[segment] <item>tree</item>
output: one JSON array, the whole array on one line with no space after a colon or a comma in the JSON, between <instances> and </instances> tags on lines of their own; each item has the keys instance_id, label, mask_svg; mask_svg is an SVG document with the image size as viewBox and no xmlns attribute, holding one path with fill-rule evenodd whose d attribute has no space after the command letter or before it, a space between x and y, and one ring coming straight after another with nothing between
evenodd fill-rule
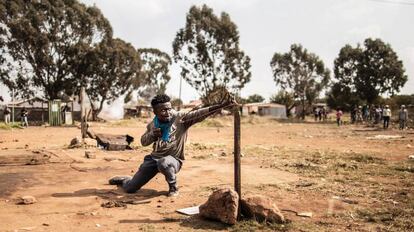
<instances>
[{"instance_id":1,"label":"tree","mask_svg":"<svg viewBox=\"0 0 414 232\"><path fill-rule=\"evenodd\" d=\"M167 53L163 52L158 49L154 48L143 48L138 50L142 64L141 73L142 74L133 80L133 88L131 91L138 88L138 95L142 98L147 101L156 95L165 93L167 85L171 78L169 74L169 65L171 65L171 61L170 57ZM144 80L145 85L141 85Z\"/></svg>"},{"instance_id":2,"label":"tree","mask_svg":"<svg viewBox=\"0 0 414 232\"><path fill-rule=\"evenodd\" d=\"M312 104L318 97L322 90L328 85L330 78L330 71L325 67L323 62L319 57L312 53L310 53L299 44L293 44L291 47L289 52L283 54L279 53L275 53L270 63L276 84L278 86L283 90L293 95L295 100L298 100L301 106L302 114L301 116L304 120L307 106Z\"/></svg>"},{"instance_id":3,"label":"tree","mask_svg":"<svg viewBox=\"0 0 414 232\"><path fill-rule=\"evenodd\" d=\"M280 104L285 105L286 109L286 114L288 117L291 116L291 111L295 106L296 104L295 99L293 94L283 90L281 90L276 93L276 94L271 96L270 98L270 102Z\"/></svg>"},{"instance_id":4,"label":"tree","mask_svg":"<svg viewBox=\"0 0 414 232\"><path fill-rule=\"evenodd\" d=\"M343 88L347 87L352 95L355 95L370 104L374 103L380 94L388 93L392 95L397 92L403 87L407 80L403 66L402 61L399 60L397 55L393 50L390 45L385 43L379 39L373 39L369 38L364 41L364 46L357 45L356 49L349 45L345 45L340 51L338 56L334 62L334 72L337 85L339 85Z\"/></svg>"},{"instance_id":5,"label":"tree","mask_svg":"<svg viewBox=\"0 0 414 232\"><path fill-rule=\"evenodd\" d=\"M364 104L363 103L363 101L358 95L354 94L348 86L339 84L340 83L334 83L331 88L326 94L327 98L327 104L330 108L334 109L339 108L343 110L350 111L356 106Z\"/></svg>"},{"instance_id":6,"label":"tree","mask_svg":"<svg viewBox=\"0 0 414 232\"><path fill-rule=\"evenodd\" d=\"M260 95L256 94L252 94L254 95L250 95L249 98L248 96L245 102L246 103L253 103L262 102L266 99L264 98Z\"/></svg>"},{"instance_id":7,"label":"tree","mask_svg":"<svg viewBox=\"0 0 414 232\"><path fill-rule=\"evenodd\" d=\"M93 114L93 119L95 120L102 109L105 102L109 103L129 91L132 87L133 79L134 81L135 87L145 84L145 80L138 82L141 72L141 62L139 54L131 44L127 43L120 39L112 39L101 43L92 51L87 56L90 63L88 71L86 73L86 92L91 101L91 105Z\"/></svg>"},{"instance_id":8,"label":"tree","mask_svg":"<svg viewBox=\"0 0 414 232\"><path fill-rule=\"evenodd\" d=\"M81 75L80 71L85 71L86 69L80 69L79 62L83 60L83 56L93 47L104 39L112 36L112 30L108 21L96 7L88 7L75 0L48 0L36 1L18 0L12 1L0 0L0 80L10 89L18 89L17 94L22 97L28 97L39 91L48 99L58 98L60 93L74 94Z\"/></svg>"},{"instance_id":9,"label":"tree","mask_svg":"<svg viewBox=\"0 0 414 232\"><path fill-rule=\"evenodd\" d=\"M219 18L214 14L212 9L205 5L200 8L192 6L187 14L185 27L178 31L173 42L173 55L175 61L180 65L182 78L186 81L199 92L202 98L208 97L210 92L215 91L224 87L234 90L240 90L249 81L251 76L250 70L250 58L241 51L239 47L239 33L236 25L231 20L229 15L223 12Z\"/></svg>"}]
</instances>

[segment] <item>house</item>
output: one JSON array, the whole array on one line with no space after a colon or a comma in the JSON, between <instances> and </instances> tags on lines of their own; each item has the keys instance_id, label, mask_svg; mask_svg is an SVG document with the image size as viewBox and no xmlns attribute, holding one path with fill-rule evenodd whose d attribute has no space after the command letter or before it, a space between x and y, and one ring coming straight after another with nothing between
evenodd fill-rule
<instances>
[{"instance_id":1,"label":"house","mask_svg":"<svg viewBox=\"0 0 414 232\"><path fill-rule=\"evenodd\" d=\"M242 108L242 112L243 116L252 115L266 116L270 116L278 118L286 118L286 108L284 105L272 103L247 103L249 104L244 104Z\"/></svg>"},{"instance_id":2,"label":"house","mask_svg":"<svg viewBox=\"0 0 414 232\"><path fill-rule=\"evenodd\" d=\"M3 112L6 105L12 112L12 116L11 121L19 122L21 119L21 112L24 107L28 112L28 120L30 125L41 125L49 121L50 112L49 111L49 100L39 97L33 97L31 98L22 100L18 100L7 103L0 111L0 118L3 118ZM80 121L80 105L78 101L74 100L75 101L60 101L60 110L62 113L61 117L64 118L63 112L71 112L71 118ZM51 110L54 111L59 111L57 110Z\"/></svg>"},{"instance_id":3,"label":"house","mask_svg":"<svg viewBox=\"0 0 414 232\"><path fill-rule=\"evenodd\" d=\"M124 107L124 117L125 119L129 118L144 117L151 117L152 113L152 109L151 105L134 103L130 103L132 104L126 104Z\"/></svg>"}]
</instances>

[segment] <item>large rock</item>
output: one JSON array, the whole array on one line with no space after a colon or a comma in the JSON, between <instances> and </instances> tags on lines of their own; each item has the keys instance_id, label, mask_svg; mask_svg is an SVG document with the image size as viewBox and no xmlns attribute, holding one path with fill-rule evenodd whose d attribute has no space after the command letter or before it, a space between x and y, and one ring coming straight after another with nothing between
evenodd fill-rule
<instances>
[{"instance_id":1,"label":"large rock","mask_svg":"<svg viewBox=\"0 0 414 232\"><path fill-rule=\"evenodd\" d=\"M263 221L281 223L285 221L284 217L274 202L270 198L259 195L255 195L241 200L241 210L243 215L248 218L251 218L260 222Z\"/></svg>"},{"instance_id":2,"label":"large rock","mask_svg":"<svg viewBox=\"0 0 414 232\"><path fill-rule=\"evenodd\" d=\"M200 212L200 216L210 219L216 220L232 225L236 223L237 219L239 203L239 197L237 193L233 190L229 189L221 189L213 192L210 196L207 202L199 207Z\"/></svg>"}]
</instances>

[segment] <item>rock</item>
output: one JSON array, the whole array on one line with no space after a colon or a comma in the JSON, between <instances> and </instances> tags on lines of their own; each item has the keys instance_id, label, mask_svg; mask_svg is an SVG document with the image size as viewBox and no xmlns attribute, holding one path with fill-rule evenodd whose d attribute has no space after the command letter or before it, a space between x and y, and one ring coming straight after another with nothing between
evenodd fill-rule
<instances>
[{"instance_id":1,"label":"rock","mask_svg":"<svg viewBox=\"0 0 414 232\"><path fill-rule=\"evenodd\" d=\"M200 216L206 218L216 220L232 225L236 223L237 219L239 203L239 196L234 190L230 189L220 189L213 192L210 196L206 203L205 203L199 207L200 212Z\"/></svg>"},{"instance_id":2,"label":"rock","mask_svg":"<svg viewBox=\"0 0 414 232\"><path fill-rule=\"evenodd\" d=\"M23 196L21 197L17 200L17 204L22 204L26 205L33 204L37 202L36 198L32 196Z\"/></svg>"},{"instance_id":3,"label":"rock","mask_svg":"<svg viewBox=\"0 0 414 232\"><path fill-rule=\"evenodd\" d=\"M259 195L255 195L241 200L241 210L243 215L248 218L252 218L260 222L263 221L281 223L285 222L284 217L281 212L276 205L270 198L263 196Z\"/></svg>"},{"instance_id":4,"label":"rock","mask_svg":"<svg viewBox=\"0 0 414 232\"><path fill-rule=\"evenodd\" d=\"M407 157L411 160L414 160L414 155L410 155Z\"/></svg>"},{"instance_id":5,"label":"rock","mask_svg":"<svg viewBox=\"0 0 414 232\"><path fill-rule=\"evenodd\" d=\"M97 147L97 141L94 139L88 138L84 138L83 140L83 144L87 147Z\"/></svg>"},{"instance_id":6,"label":"rock","mask_svg":"<svg viewBox=\"0 0 414 232\"><path fill-rule=\"evenodd\" d=\"M95 154L90 151L85 151L85 157L89 159L95 159L96 158L96 154Z\"/></svg>"},{"instance_id":7,"label":"rock","mask_svg":"<svg viewBox=\"0 0 414 232\"><path fill-rule=\"evenodd\" d=\"M77 136L78 137L73 138L70 143L69 148L77 148L82 146L81 138Z\"/></svg>"},{"instance_id":8,"label":"rock","mask_svg":"<svg viewBox=\"0 0 414 232\"><path fill-rule=\"evenodd\" d=\"M412 145L411 144L407 144L406 147L408 148L412 148Z\"/></svg>"}]
</instances>

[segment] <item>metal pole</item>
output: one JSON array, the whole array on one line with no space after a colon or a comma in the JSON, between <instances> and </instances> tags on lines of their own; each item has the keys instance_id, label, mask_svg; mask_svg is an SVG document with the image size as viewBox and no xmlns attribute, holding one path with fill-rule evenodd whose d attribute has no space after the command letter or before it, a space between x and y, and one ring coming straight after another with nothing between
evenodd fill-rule
<instances>
[{"instance_id":1,"label":"metal pole","mask_svg":"<svg viewBox=\"0 0 414 232\"><path fill-rule=\"evenodd\" d=\"M15 116L14 103L14 89L12 89L12 124L16 123L15 122L15 118L14 120Z\"/></svg>"},{"instance_id":2,"label":"metal pole","mask_svg":"<svg viewBox=\"0 0 414 232\"><path fill-rule=\"evenodd\" d=\"M239 197L239 201L241 198L241 161L240 148L241 138L240 117L240 111L238 106L234 108L234 179L235 191L238 193ZM240 214L240 209L239 211L239 216Z\"/></svg>"}]
</instances>

